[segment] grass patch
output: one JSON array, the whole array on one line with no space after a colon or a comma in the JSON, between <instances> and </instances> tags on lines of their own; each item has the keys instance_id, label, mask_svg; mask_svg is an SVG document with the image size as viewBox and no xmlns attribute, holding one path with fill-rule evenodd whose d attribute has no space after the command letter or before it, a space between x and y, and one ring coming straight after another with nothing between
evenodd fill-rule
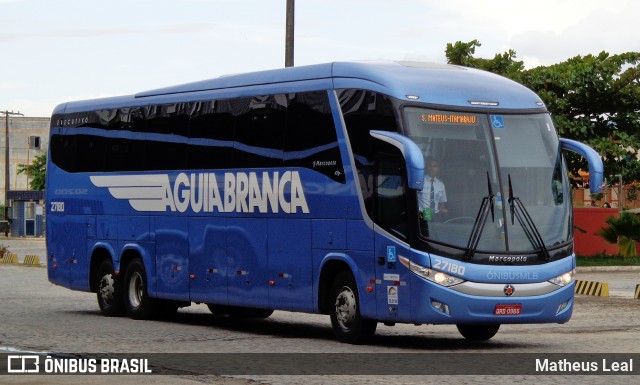
<instances>
[{"instance_id":1,"label":"grass patch","mask_svg":"<svg viewBox=\"0 0 640 385\"><path fill-rule=\"evenodd\" d=\"M592 256L576 256L576 263L578 267L599 266L629 266L640 265L640 256L634 257L625 257L621 255L614 255L599 254Z\"/></svg>"}]
</instances>

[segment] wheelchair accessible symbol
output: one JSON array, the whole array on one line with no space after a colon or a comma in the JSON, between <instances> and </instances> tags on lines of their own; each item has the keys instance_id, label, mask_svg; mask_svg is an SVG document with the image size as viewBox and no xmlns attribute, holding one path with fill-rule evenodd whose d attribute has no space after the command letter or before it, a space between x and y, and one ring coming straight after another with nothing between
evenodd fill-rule
<instances>
[{"instance_id":1,"label":"wheelchair accessible symbol","mask_svg":"<svg viewBox=\"0 0 640 385\"><path fill-rule=\"evenodd\" d=\"M492 128L497 129L503 129L505 128L503 120L503 117L498 115L491 115L490 118L492 126Z\"/></svg>"},{"instance_id":2,"label":"wheelchair accessible symbol","mask_svg":"<svg viewBox=\"0 0 640 385\"><path fill-rule=\"evenodd\" d=\"M397 256L396 251L396 247L394 246L387 246L387 262L395 263L397 259L396 256Z\"/></svg>"}]
</instances>

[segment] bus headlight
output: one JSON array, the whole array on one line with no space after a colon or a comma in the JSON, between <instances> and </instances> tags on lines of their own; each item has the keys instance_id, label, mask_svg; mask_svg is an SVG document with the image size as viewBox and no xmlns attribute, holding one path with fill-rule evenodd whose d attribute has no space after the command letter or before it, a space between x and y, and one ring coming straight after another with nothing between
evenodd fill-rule
<instances>
[{"instance_id":1,"label":"bus headlight","mask_svg":"<svg viewBox=\"0 0 640 385\"><path fill-rule=\"evenodd\" d=\"M430 281L446 287L457 285L466 281L459 278L452 276L440 271L427 268L411 261L408 258L400 256L399 258L401 263L410 270L410 271L419 276Z\"/></svg>"},{"instance_id":2,"label":"bus headlight","mask_svg":"<svg viewBox=\"0 0 640 385\"><path fill-rule=\"evenodd\" d=\"M553 278L548 281L559 286L562 287L567 285L574 281L575 277L575 269L572 270L561 275Z\"/></svg>"}]
</instances>

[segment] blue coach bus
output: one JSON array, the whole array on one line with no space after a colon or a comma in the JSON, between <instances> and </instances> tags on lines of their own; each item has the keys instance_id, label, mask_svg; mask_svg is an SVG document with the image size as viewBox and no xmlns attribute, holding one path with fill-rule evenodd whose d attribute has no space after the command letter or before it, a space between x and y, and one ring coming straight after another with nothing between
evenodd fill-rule
<instances>
[{"instance_id":1,"label":"blue coach bus","mask_svg":"<svg viewBox=\"0 0 640 385\"><path fill-rule=\"evenodd\" d=\"M377 323L454 324L466 339L487 340L494 336L502 323L567 323L573 310L575 259L573 248L572 198L562 149L577 152L588 160L593 191L602 184L602 162L594 150L578 142L559 138L541 98L521 85L493 74L458 66L405 62L347 62L306 66L229 76L126 96L61 104L53 112L46 188L48 276L51 282L71 289L97 293L98 305L105 316L127 315L138 320L170 315L192 303L206 303L212 312L237 317L267 317L275 310L328 314L338 340L358 344L374 334Z\"/></svg>"}]
</instances>

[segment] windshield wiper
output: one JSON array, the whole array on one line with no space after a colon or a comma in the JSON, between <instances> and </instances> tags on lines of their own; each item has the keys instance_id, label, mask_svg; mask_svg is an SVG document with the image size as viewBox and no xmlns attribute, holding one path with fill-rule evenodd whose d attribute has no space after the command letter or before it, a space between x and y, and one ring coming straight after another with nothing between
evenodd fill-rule
<instances>
[{"instance_id":1,"label":"windshield wiper","mask_svg":"<svg viewBox=\"0 0 640 385\"><path fill-rule=\"evenodd\" d=\"M529 241L535 249L540 251L545 261L549 261L551 257L542 237L529 214L524 205L518 197L514 197L512 183L510 174L508 175L509 193L508 202L510 206L512 226L514 223L514 219L517 219Z\"/></svg>"},{"instance_id":2,"label":"windshield wiper","mask_svg":"<svg viewBox=\"0 0 640 385\"><path fill-rule=\"evenodd\" d=\"M488 195L483 198L468 241L465 254L465 259L471 259L474 255L482 235L483 230L485 226L487 217L490 211L492 219L492 222L495 222L494 203L494 196L489 176L489 172L487 172L487 177Z\"/></svg>"}]
</instances>

